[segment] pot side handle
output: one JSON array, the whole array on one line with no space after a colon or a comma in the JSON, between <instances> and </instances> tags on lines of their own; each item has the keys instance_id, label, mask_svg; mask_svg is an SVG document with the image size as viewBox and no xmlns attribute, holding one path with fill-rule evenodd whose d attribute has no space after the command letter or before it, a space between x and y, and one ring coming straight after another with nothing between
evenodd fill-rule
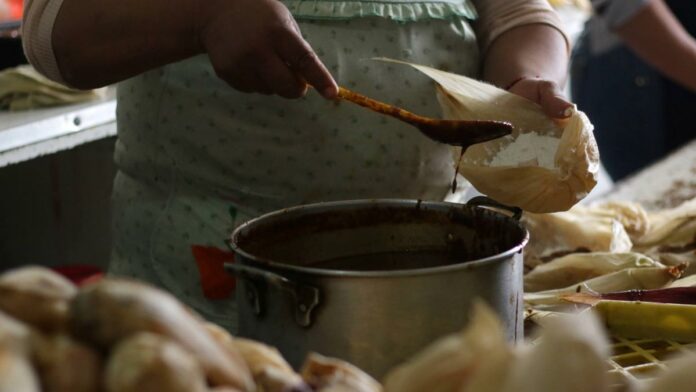
<instances>
[{"instance_id":1,"label":"pot side handle","mask_svg":"<svg viewBox=\"0 0 696 392\"><path fill-rule=\"evenodd\" d=\"M484 196L476 196L467 201L466 205L471 206L488 208L496 210L502 210L510 213L512 218L518 221L521 219L523 211L521 208L517 207L508 206L504 204L498 202L488 197Z\"/></svg>"},{"instance_id":2,"label":"pot side handle","mask_svg":"<svg viewBox=\"0 0 696 392\"><path fill-rule=\"evenodd\" d=\"M258 286L254 281L267 283L267 285L273 286L291 295L295 304L295 320L297 324L303 327L309 327L312 323L312 311L319 305L320 299L320 290L316 287L297 283L279 274L250 266L237 263L226 263L224 267L226 271L231 273L244 280L250 285L250 289L247 295L257 316L263 312L263 306L261 302Z\"/></svg>"}]
</instances>

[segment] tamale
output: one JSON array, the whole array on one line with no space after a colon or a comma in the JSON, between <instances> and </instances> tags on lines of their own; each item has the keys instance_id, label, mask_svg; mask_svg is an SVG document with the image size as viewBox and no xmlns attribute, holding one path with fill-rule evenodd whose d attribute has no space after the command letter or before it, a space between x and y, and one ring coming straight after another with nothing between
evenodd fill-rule
<instances>
[{"instance_id":1,"label":"tamale","mask_svg":"<svg viewBox=\"0 0 696 392\"><path fill-rule=\"evenodd\" d=\"M579 110L573 109L569 118L560 122L549 118L538 104L494 86L466 77L415 64L403 63L414 67L438 83L437 96L445 118L456 120L492 120L510 122L515 128L511 136L472 146L465 151L457 170L481 192L504 204L516 206L528 211L541 213L567 210L587 195L596 184L599 167L599 153L592 131L593 127L587 117ZM560 141L554 156L554 169L540 167L537 162L531 161L515 166L491 167L490 163L497 153L512 143L522 134L529 133L557 137Z\"/></svg>"}]
</instances>

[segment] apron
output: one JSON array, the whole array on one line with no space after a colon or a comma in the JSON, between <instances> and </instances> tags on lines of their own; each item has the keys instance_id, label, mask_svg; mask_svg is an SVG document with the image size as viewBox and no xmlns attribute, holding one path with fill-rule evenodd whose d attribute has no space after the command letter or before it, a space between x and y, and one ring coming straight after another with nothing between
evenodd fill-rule
<instances>
[{"instance_id":1,"label":"apron","mask_svg":"<svg viewBox=\"0 0 696 392\"><path fill-rule=\"evenodd\" d=\"M450 147L434 143L409 126L346 102L328 102L311 90L304 99L294 100L236 92L217 78L206 56L201 55L142 74L118 85L118 136L115 158L119 170L114 185L114 246L109 274L131 276L165 288L207 318L235 332L236 318L234 298L211 301L203 295L192 249L194 245L225 249L225 241L237 225L260 214L294 205L323 201L372 198L444 199L454 172ZM469 22L476 14L467 0L429 2L340 2L327 0L286 2L309 42L340 85L428 116L440 116L433 83L409 67L369 60L381 56L423 64L474 77L479 67L477 43Z\"/></svg>"}]
</instances>

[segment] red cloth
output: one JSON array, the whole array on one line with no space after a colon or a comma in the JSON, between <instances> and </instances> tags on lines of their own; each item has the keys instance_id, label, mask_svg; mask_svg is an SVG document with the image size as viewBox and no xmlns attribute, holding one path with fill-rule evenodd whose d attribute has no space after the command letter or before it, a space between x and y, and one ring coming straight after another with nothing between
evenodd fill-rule
<instances>
[{"instance_id":1,"label":"red cloth","mask_svg":"<svg viewBox=\"0 0 696 392\"><path fill-rule=\"evenodd\" d=\"M18 20L22 18L23 10L23 1L21 0L9 0L10 11L10 15L13 19L17 19Z\"/></svg>"},{"instance_id":2,"label":"red cloth","mask_svg":"<svg viewBox=\"0 0 696 392\"><path fill-rule=\"evenodd\" d=\"M68 265L52 267L53 270L62 275L78 286L82 286L91 282L101 279L103 276L103 271L98 267L90 265L75 264L73 265Z\"/></svg>"},{"instance_id":3,"label":"red cloth","mask_svg":"<svg viewBox=\"0 0 696 392\"><path fill-rule=\"evenodd\" d=\"M226 251L212 246L192 245L191 250L199 271L200 278L204 296L209 299L224 299L229 297L235 289L236 281L234 277L224 270L224 264L234 262L234 253L230 251Z\"/></svg>"}]
</instances>

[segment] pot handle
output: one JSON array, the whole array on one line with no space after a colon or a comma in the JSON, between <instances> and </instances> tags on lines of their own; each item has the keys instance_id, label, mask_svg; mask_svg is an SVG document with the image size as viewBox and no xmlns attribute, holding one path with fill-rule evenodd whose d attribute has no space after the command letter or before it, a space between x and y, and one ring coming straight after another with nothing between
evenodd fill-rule
<instances>
[{"instance_id":1,"label":"pot handle","mask_svg":"<svg viewBox=\"0 0 696 392\"><path fill-rule=\"evenodd\" d=\"M319 289L313 286L297 283L279 274L250 266L237 263L226 263L224 266L225 270L244 280L247 285L247 296L257 316L261 314L263 310L258 283L261 282L268 284L288 293L293 297L295 305L295 320L297 324L303 327L309 327L312 323L311 313L318 305L320 301L320 293Z\"/></svg>"},{"instance_id":2,"label":"pot handle","mask_svg":"<svg viewBox=\"0 0 696 392\"><path fill-rule=\"evenodd\" d=\"M476 196L467 201L466 205L470 206L481 207L487 207L489 208L503 210L512 214L511 217L518 221L521 219L523 211L521 208L517 207L508 206L498 202L488 197L484 196Z\"/></svg>"}]
</instances>

